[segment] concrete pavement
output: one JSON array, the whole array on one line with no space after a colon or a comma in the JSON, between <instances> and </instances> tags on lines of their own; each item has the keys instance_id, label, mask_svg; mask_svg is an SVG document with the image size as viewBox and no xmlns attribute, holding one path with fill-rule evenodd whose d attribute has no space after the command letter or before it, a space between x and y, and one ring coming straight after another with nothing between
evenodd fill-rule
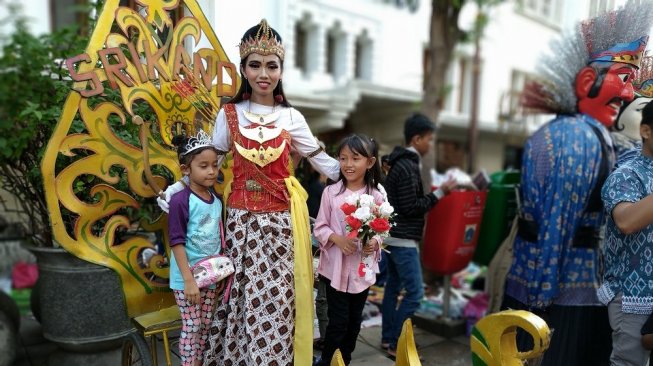
<instances>
[{"instance_id":1,"label":"concrete pavement","mask_svg":"<svg viewBox=\"0 0 653 366\"><path fill-rule=\"evenodd\" d=\"M420 345L419 352L423 366L454 366L471 365L471 356L468 337L463 336L447 339L431 333L416 327L414 331L416 343ZM29 316L24 316L21 320L21 326L19 348L17 354L17 359L13 366L79 366L77 365L48 365L48 358L52 358L56 353L57 347L42 337L40 324ZM391 366L395 363L386 357L386 353L380 349L380 327L362 328L350 366ZM179 365L179 359L173 351L173 365ZM120 363L119 350L115 351L116 366ZM160 357L159 364L164 365L163 358ZM162 344L157 349L162 350Z\"/></svg>"}]
</instances>

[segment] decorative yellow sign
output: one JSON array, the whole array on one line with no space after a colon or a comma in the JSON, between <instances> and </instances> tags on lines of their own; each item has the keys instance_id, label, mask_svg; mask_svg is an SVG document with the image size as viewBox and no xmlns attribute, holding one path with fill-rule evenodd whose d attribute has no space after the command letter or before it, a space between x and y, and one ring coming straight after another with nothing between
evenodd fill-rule
<instances>
[{"instance_id":1,"label":"decorative yellow sign","mask_svg":"<svg viewBox=\"0 0 653 366\"><path fill-rule=\"evenodd\" d=\"M119 6L119 0L107 0L100 14L85 53L65 61L76 84L65 103L62 115L47 147L41 167L55 240L69 252L82 259L112 268L120 275L130 317L175 304L168 287L168 260L167 215L162 215L152 221L140 219L140 226L150 233L159 234L161 244L165 243L166 255L162 255L150 238L155 235L125 237L120 234L139 222L131 222L128 213L141 208L144 201L152 201L156 193L146 182L146 175L159 186L165 186L166 178L152 174L144 161L161 170L167 170L175 181L181 177L176 154L169 145L173 135L181 132L194 133L198 127L210 133L213 121L208 118L207 111L217 112L221 98L234 95L240 83L235 65L229 61L219 41L195 0L169 0L137 0L138 10ZM179 85L181 79L200 81L193 86L205 97L204 102L190 98ZM155 120L144 122L136 117L135 110L149 110ZM202 36L206 36L213 49L202 48L189 55L188 50L194 50ZM140 127L144 143L126 142ZM118 102L108 100L105 95L115 90L119 93ZM75 189L81 184L92 182L92 186L82 193ZM173 17L172 13L181 11L186 6L185 18ZM122 191L115 187L124 181L129 188ZM63 158L73 160L61 168ZM148 154L149 159L144 159L144 149ZM121 123L109 123L110 119Z\"/></svg>"},{"instance_id":2,"label":"decorative yellow sign","mask_svg":"<svg viewBox=\"0 0 653 366\"><path fill-rule=\"evenodd\" d=\"M549 348L551 333L548 326L543 319L530 312L521 310L507 310L486 316L477 322L472 331L470 342L472 354L472 365L477 366L520 366L524 364L524 360L540 357ZM526 352L519 352L516 343L516 336L518 327L533 337L534 344L533 349Z\"/></svg>"}]
</instances>

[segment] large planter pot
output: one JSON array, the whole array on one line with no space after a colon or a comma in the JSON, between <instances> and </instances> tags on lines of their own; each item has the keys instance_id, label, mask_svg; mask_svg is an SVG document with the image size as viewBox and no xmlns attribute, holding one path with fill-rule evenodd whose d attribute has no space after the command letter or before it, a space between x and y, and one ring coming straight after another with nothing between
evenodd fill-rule
<instances>
[{"instance_id":1,"label":"large planter pot","mask_svg":"<svg viewBox=\"0 0 653 366\"><path fill-rule=\"evenodd\" d=\"M36 255L39 268L39 278L36 288L40 318L44 337L65 350L73 352L97 352L120 347L122 340L131 330L131 323L128 317L124 296L119 277L114 270L79 259L60 248L33 248L32 252Z\"/></svg>"}]
</instances>

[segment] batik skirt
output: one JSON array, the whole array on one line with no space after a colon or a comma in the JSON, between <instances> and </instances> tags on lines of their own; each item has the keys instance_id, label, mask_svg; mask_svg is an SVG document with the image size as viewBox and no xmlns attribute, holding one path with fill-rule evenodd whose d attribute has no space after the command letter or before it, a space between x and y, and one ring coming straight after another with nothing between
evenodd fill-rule
<instances>
[{"instance_id":1,"label":"batik skirt","mask_svg":"<svg viewBox=\"0 0 653 366\"><path fill-rule=\"evenodd\" d=\"M226 225L226 245L225 254L231 258L235 267L228 300L221 302L219 296L215 317L209 332L209 346L206 352L204 366L235 365L241 366L268 365L288 366L293 364L293 341L295 306L294 283L294 256L290 212L254 213L238 209L228 209Z\"/></svg>"}]
</instances>

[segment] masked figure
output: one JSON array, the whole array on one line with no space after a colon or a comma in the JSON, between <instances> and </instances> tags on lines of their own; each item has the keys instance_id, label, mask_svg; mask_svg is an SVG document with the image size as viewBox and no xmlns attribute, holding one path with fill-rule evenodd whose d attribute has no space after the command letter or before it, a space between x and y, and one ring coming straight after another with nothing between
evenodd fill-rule
<instances>
[{"instance_id":1,"label":"masked figure","mask_svg":"<svg viewBox=\"0 0 653 366\"><path fill-rule=\"evenodd\" d=\"M630 3L623 8L584 22L553 45L554 53L545 58L540 66L541 80L527 85L523 99L524 107L557 114L557 118L543 125L526 143L523 158L519 231L514 243L514 259L506 280L503 308L529 309L543 318L554 331L550 347L544 356L543 365L608 365L611 346L607 309L598 300L596 291L599 286L599 246L601 242L601 229L605 221L599 189L614 166L615 157L608 129L613 125L622 105L634 98L632 78L640 63L653 17L653 3L637 5ZM526 337L521 337L520 349L532 349Z\"/></svg>"},{"instance_id":2,"label":"masked figure","mask_svg":"<svg viewBox=\"0 0 653 366\"><path fill-rule=\"evenodd\" d=\"M642 61L641 68L638 72L633 83L635 87L635 96L633 101L623 105L615 123L612 127L610 133L618 160L622 160L622 157L626 157L632 154L637 155L638 151L627 154L629 150L641 148L640 125L642 117L642 110L646 104L653 100L653 66L651 57L645 57Z\"/></svg>"}]
</instances>

